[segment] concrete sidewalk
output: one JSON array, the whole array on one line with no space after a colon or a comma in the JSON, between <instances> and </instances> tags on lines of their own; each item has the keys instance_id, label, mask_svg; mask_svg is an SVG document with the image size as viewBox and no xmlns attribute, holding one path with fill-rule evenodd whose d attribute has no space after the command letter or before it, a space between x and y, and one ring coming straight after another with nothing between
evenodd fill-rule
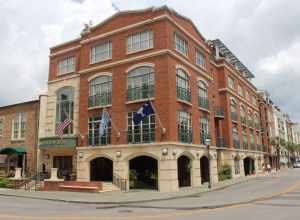
<instances>
[{"instance_id":1,"label":"concrete sidewalk","mask_svg":"<svg viewBox=\"0 0 300 220\"><path fill-rule=\"evenodd\" d=\"M198 196L206 192L220 190L236 184L244 183L250 181L263 177L263 175L255 175L257 176L242 177L229 180L221 182L213 186L214 187L210 190L206 187L183 188L176 192L164 193L156 191L149 190L122 192L90 193L65 192L61 192L29 191L22 190L2 189L0 191L0 196L8 196L33 199L38 199L52 201L56 201L74 203L92 204L115 205L150 202L170 200L189 197ZM270 175L276 175L275 173Z\"/></svg>"}]
</instances>

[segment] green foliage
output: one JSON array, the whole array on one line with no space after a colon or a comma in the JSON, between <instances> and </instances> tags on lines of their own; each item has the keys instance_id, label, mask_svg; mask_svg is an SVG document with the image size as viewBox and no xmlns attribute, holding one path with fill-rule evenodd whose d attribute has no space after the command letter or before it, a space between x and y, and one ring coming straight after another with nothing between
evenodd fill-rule
<instances>
[{"instance_id":1,"label":"green foliage","mask_svg":"<svg viewBox=\"0 0 300 220\"><path fill-rule=\"evenodd\" d=\"M233 178L232 177L232 171L231 166L225 164L224 166L220 167L219 171L218 172L218 177L219 181L223 181L229 179Z\"/></svg>"},{"instance_id":2,"label":"green foliage","mask_svg":"<svg viewBox=\"0 0 300 220\"><path fill-rule=\"evenodd\" d=\"M2 177L0 177L0 187L3 188L7 188L9 184L9 182L8 178Z\"/></svg>"}]
</instances>

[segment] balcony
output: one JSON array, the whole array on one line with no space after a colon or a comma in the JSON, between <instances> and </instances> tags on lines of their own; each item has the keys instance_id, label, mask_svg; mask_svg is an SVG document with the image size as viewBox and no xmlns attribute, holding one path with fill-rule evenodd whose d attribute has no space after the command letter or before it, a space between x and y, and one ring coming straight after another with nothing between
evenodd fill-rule
<instances>
[{"instance_id":1,"label":"balcony","mask_svg":"<svg viewBox=\"0 0 300 220\"><path fill-rule=\"evenodd\" d=\"M247 125L247 121L246 117L242 117L240 118L241 120L242 125Z\"/></svg>"},{"instance_id":2,"label":"balcony","mask_svg":"<svg viewBox=\"0 0 300 220\"><path fill-rule=\"evenodd\" d=\"M178 136L179 134L179 142L184 143L192 143L192 132L191 130L183 129L179 129Z\"/></svg>"},{"instance_id":3,"label":"balcony","mask_svg":"<svg viewBox=\"0 0 300 220\"><path fill-rule=\"evenodd\" d=\"M245 150L249 150L249 146L247 142L243 142L242 144L242 148Z\"/></svg>"},{"instance_id":4,"label":"balcony","mask_svg":"<svg viewBox=\"0 0 300 220\"><path fill-rule=\"evenodd\" d=\"M224 119L224 109L221 107L216 107L215 110L215 118L220 119L220 120Z\"/></svg>"},{"instance_id":5,"label":"balcony","mask_svg":"<svg viewBox=\"0 0 300 220\"><path fill-rule=\"evenodd\" d=\"M207 97L198 97L198 106L203 109L208 110L209 110L209 101Z\"/></svg>"},{"instance_id":6,"label":"balcony","mask_svg":"<svg viewBox=\"0 0 300 220\"><path fill-rule=\"evenodd\" d=\"M216 140L216 146L219 148L227 148L228 147L226 143L226 141L224 137L217 137Z\"/></svg>"},{"instance_id":7,"label":"balcony","mask_svg":"<svg viewBox=\"0 0 300 220\"><path fill-rule=\"evenodd\" d=\"M238 140L233 140L233 145L235 149L240 149L240 141Z\"/></svg>"},{"instance_id":8,"label":"balcony","mask_svg":"<svg viewBox=\"0 0 300 220\"><path fill-rule=\"evenodd\" d=\"M232 121L233 121L237 122L238 116L237 118L237 113L235 112L231 112L231 117Z\"/></svg>"},{"instance_id":9,"label":"balcony","mask_svg":"<svg viewBox=\"0 0 300 220\"><path fill-rule=\"evenodd\" d=\"M127 89L127 100L130 101L141 100L151 98L154 96L154 85L147 85L149 86L137 87Z\"/></svg>"},{"instance_id":10,"label":"balcony","mask_svg":"<svg viewBox=\"0 0 300 220\"><path fill-rule=\"evenodd\" d=\"M263 152L269 153L268 152L268 147L266 145L262 145L262 148Z\"/></svg>"},{"instance_id":11,"label":"balcony","mask_svg":"<svg viewBox=\"0 0 300 220\"><path fill-rule=\"evenodd\" d=\"M107 92L107 93L98 94L91 96L89 96L88 101L88 107L97 107L106 106L111 104L111 92Z\"/></svg>"},{"instance_id":12,"label":"balcony","mask_svg":"<svg viewBox=\"0 0 300 220\"><path fill-rule=\"evenodd\" d=\"M256 145L254 143L250 143L250 150L255 151L256 151Z\"/></svg>"},{"instance_id":13,"label":"balcony","mask_svg":"<svg viewBox=\"0 0 300 220\"><path fill-rule=\"evenodd\" d=\"M185 88L177 87L177 98L184 101L191 102L191 92L190 90Z\"/></svg>"}]
</instances>

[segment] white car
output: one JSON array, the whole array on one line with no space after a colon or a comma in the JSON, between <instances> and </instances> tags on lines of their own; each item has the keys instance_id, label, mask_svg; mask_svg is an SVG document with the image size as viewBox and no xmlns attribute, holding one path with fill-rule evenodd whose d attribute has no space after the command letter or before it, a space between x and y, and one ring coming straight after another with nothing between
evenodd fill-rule
<instances>
[{"instance_id":1,"label":"white car","mask_svg":"<svg viewBox=\"0 0 300 220\"><path fill-rule=\"evenodd\" d=\"M296 168L300 168L300 161L297 161L295 162L293 167Z\"/></svg>"}]
</instances>

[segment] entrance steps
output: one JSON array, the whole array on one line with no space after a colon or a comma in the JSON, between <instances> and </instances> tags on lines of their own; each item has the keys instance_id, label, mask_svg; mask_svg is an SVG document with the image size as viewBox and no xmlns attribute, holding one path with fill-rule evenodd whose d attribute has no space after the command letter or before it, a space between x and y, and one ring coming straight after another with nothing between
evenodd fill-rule
<instances>
[{"instance_id":1,"label":"entrance steps","mask_svg":"<svg viewBox=\"0 0 300 220\"><path fill-rule=\"evenodd\" d=\"M109 192L116 191L120 191L120 189L115 185L111 182L102 182L102 190L98 191L101 192Z\"/></svg>"}]
</instances>

